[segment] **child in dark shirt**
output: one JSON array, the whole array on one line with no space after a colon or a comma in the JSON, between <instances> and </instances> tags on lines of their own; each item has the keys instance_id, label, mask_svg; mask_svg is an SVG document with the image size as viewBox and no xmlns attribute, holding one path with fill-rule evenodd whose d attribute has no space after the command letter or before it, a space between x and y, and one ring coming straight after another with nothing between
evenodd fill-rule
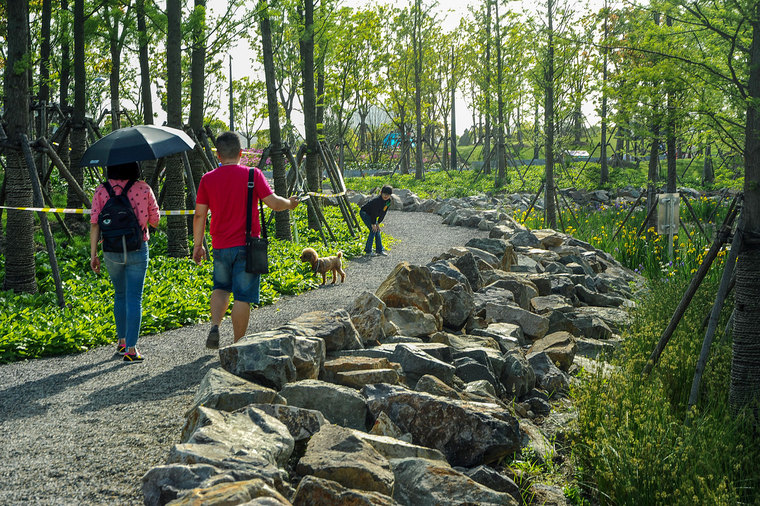
<instances>
[{"instance_id":1,"label":"child in dark shirt","mask_svg":"<svg viewBox=\"0 0 760 506\"><path fill-rule=\"evenodd\" d=\"M365 248L365 254L374 256L377 255L387 256L387 252L383 249L379 225L383 220L391 204L390 200L392 193L392 187L388 186L383 186L380 195L372 199L361 207L360 214L361 219L369 229L369 233ZM373 254L372 249L373 239L375 243L375 251Z\"/></svg>"}]
</instances>

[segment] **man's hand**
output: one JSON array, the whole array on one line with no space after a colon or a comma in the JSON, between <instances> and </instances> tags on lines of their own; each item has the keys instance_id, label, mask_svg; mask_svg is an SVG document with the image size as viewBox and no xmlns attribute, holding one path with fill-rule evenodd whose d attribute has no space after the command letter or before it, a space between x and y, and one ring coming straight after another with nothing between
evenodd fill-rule
<instances>
[{"instance_id":1,"label":"man's hand","mask_svg":"<svg viewBox=\"0 0 760 506\"><path fill-rule=\"evenodd\" d=\"M373 232L379 232L379 225L377 224L373 224L372 227Z\"/></svg>"},{"instance_id":2,"label":"man's hand","mask_svg":"<svg viewBox=\"0 0 760 506\"><path fill-rule=\"evenodd\" d=\"M193 260L196 264L200 265L203 260L207 258L207 254L205 249L202 243L194 245L192 256Z\"/></svg>"},{"instance_id":3,"label":"man's hand","mask_svg":"<svg viewBox=\"0 0 760 506\"><path fill-rule=\"evenodd\" d=\"M100 272L101 264L100 260L98 256L93 256L95 257L91 257L90 263L91 269L97 274L101 273Z\"/></svg>"},{"instance_id":4,"label":"man's hand","mask_svg":"<svg viewBox=\"0 0 760 506\"><path fill-rule=\"evenodd\" d=\"M292 196L290 197L289 198L290 204L290 208L288 209L292 210L296 208L300 201L298 196Z\"/></svg>"}]
</instances>

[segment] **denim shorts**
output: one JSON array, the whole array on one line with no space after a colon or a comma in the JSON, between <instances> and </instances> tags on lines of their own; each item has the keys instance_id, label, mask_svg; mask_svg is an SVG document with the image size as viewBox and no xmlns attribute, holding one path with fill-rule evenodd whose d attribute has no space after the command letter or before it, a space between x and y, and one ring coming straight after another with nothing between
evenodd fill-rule
<instances>
[{"instance_id":1,"label":"denim shorts","mask_svg":"<svg viewBox=\"0 0 760 506\"><path fill-rule=\"evenodd\" d=\"M213 289L232 293L236 301L258 304L260 296L260 275L245 272L246 257L245 252L245 246L233 247L213 250Z\"/></svg>"}]
</instances>

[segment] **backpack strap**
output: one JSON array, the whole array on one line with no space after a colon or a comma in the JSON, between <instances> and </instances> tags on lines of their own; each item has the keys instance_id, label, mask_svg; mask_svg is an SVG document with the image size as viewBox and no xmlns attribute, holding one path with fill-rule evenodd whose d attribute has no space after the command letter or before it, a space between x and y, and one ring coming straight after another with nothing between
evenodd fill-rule
<instances>
[{"instance_id":1,"label":"backpack strap","mask_svg":"<svg viewBox=\"0 0 760 506\"><path fill-rule=\"evenodd\" d=\"M249 168L249 174L247 188L246 233L246 240L251 235L252 221L253 197L255 168ZM259 216L261 235L265 240L267 237L266 225L262 201L263 200L259 199Z\"/></svg>"}]
</instances>

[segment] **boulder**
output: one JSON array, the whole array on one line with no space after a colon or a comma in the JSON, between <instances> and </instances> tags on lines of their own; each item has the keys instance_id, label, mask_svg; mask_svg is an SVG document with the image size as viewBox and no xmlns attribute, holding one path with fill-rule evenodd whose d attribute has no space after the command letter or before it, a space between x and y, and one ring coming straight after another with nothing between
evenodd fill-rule
<instances>
[{"instance_id":1,"label":"boulder","mask_svg":"<svg viewBox=\"0 0 760 506\"><path fill-rule=\"evenodd\" d=\"M474 308L474 304L472 292L468 291L463 284L457 284L449 290L439 290L443 303L441 313L442 320L445 327L455 330L461 329L465 324L472 313Z\"/></svg>"},{"instance_id":2,"label":"boulder","mask_svg":"<svg viewBox=\"0 0 760 506\"><path fill-rule=\"evenodd\" d=\"M325 341L320 337L295 336L294 348L293 363L296 368L296 380L309 379L317 379L321 368L325 360L326 352Z\"/></svg>"},{"instance_id":3,"label":"boulder","mask_svg":"<svg viewBox=\"0 0 760 506\"><path fill-rule=\"evenodd\" d=\"M521 349L514 349L506 352L503 356L505 363L500 380L508 396L519 398L525 395L535 387L536 383L536 374Z\"/></svg>"},{"instance_id":4,"label":"boulder","mask_svg":"<svg viewBox=\"0 0 760 506\"><path fill-rule=\"evenodd\" d=\"M398 344L395 349L392 360L393 361L400 364L409 384L414 385L424 374L429 374L437 377L450 386L453 382L453 377L455 373L455 367L426 353L416 346L405 344Z\"/></svg>"},{"instance_id":5,"label":"boulder","mask_svg":"<svg viewBox=\"0 0 760 506\"><path fill-rule=\"evenodd\" d=\"M434 505L475 504L482 506L515 506L519 504L510 494L496 491L484 486L449 466L440 462L417 458L391 459L392 469L397 483L392 497L401 504L410 505Z\"/></svg>"},{"instance_id":6,"label":"boulder","mask_svg":"<svg viewBox=\"0 0 760 506\"><path fill-rule=\"evenodd\" d=\"M331 506L335 505L358 506L397 506L397 502L387 495L376 492L360 490L345 487L335 481L314 476L306 476L300 481L293 499L293 506Z\"/></svg>"},{"instance_id":7,"label":"boulder","mask_svg":"<svg viewBox=\"0 0 760 506\"><path fill-rule=\"evenodd\" d=\"M483 285L481 274L474 255L470 251L466 251L460 256L456 257L452 264L463 274L468 281L470 286L473 291L478 291Z\"/></svg>"},{"instance_id":8,"label":"boulder","mask_svg":"<svg viewBox=\"0 0 760 506\"><path fill-rule=\"evenodd\" d=\"M540 242L532 232L528 230L523 230L516 233L510 238L510 242L516 247L538 247L542 244Z\"/></svg>"},{"instance_id":9,"label":"boulder","mask_svg":"<svg viewBox=\"0 0 760 506\"><path fill-rule=\"evenodd\" d=\"M295 380L297 375L296 368L293 362L295 343L295 338L292 333L282 330L259 333L245 336L233 345L221 348L219 352L221 365L227 371L242 378L279 390L288 382Z\"/></svg>"},{"instance_id":10,"label":"boulder","mask_svg":"<svg viewBox=\"0 0 760 506\"><path fill-rule=\"evenodd\" d=\"M380 286L375 293L388 307L398 308L415 307L424 313L430 314L435 316L439 315L442 304L442 300L435 287L429 270L423 267L412 265L407 262L402 262L396 266L392 272Z\"/></svg>"},{"instance_id":11,"label":"boulder","mask_svg":"<svg viewBox=\"0 0 760 506\"><path fill-rule=\"evenodd\" d=\"M398 330L398 335L413 337L427 336L434 333L439 330L438 326L438 322L435 316L431 314L425 313L415 307L400 308L388 307L385 310L385 317L389 322L393 323Z\"/></svg>"},{"instance_id":12,"label":"boulder","mask_svg":"<svg viewBox=\"0 0 760 506\"><path fill-rule=\"evenodd\" d=\"M546 353L541 352L527 355L528 362L534 371L536 378L536 385L550 393L561 392L567 391L569 384L568 376L558 368L556 366L551 359Z\"/></svg>"},{"instance_id":13,"label":"boulder","mask_svg":"<svg viewBox=\"0 0 760 506\"><path fill-rule=\"evenodd\" d=\"M447 463L444 455L438 450L417 445L411 443L397 438L358 431L353 432L359 438L373 446L377 452L387 459L415 457Z\"/></svg>"},{"instance_id":14,"label":"boulder","mask_svg":"<svg viewBox=\"0 0 760 506\"><path fill-rule=\"evenodd\" d=\"M426 267L430 270L432 279L435 286L440 290L448 290L460 284L464 286L467 291L472 292L469 280L453 263L447 260L440 260L438 261L429 263Z\"/></svg>"},{"instance_id":15,"label":"boulder","mask_svg":"<svg viewBox=\"0 0 760 506\"><path fill-rule=\"evenodd\" d=\"M489 382L492 386L494 396L496 396L496 389L501 390L501 386L497 381L495 373L488 365L481 363L470 357L462 357L456 359L454 363L456 367L456 374L465 384L481 380Z\"/></svg>"},{"instance_id":16,"label":"boulder","mask_svg":"<svg viewBox=\"0 0 760 506\"><path fill-rule=\"evenodd\" d=\"M562 488L555 486L537 483L531 485L528 491L532 498L533 498L534 504L538 504L556 506L570 506L572 503L566 498Z\"/></svg>"},{"instance_id":17,"label":"boulder","mask_svg":"<svg viewBox=\"0 0 760 506\"><path fill-rule=\"evenodd\" d=\"M385 383L396 384L400 381L400 366L393 364L386 358L378 358L354 356L356 357L339 357L325 363L322 377L324 381L335 383L359 389L366 384L381 382Z\"/></svg>"},{"instance_id":18,"label":"boulder","mask_svg":"<svg viewBox=\"0 0 760 506\"><path fill-rule=\"evenodd\" d=\"M292 406L277 404L255 404L250 407L258 409L277 419L285 425L293 438L296 442L307 440L314 434L320 430L320 428L328 423L323 414L319 411Z\"/></svg>"},{"instance_id":19,"label":"boulder","mask_svg":"<svg viewBox=\"0 0 760 506\"><path fill-rule=\"evenodd\" d=\"M378 453L373 446L356 436L352 430L336 425L326 425L310 439L304 455L299 461L295 470L302 475L312 475L320 478L333 480L348 488L369 491L374 491L387 495L392 494L394 485L394 477L387 459Z\"/></svg>"},{"instance_id":20,"label":"boulder","mask_svg":"<svg viewBox=\"0 0 760 506\"><path fill-rule=\"evenodd\" d=\"M187 415L199 406L203 406L218 410L231 412L250 404L261 403L285 402L275 390L261 386L230 373L223 369L213 368L208 371L202 380L194 397L192 407L188 410Z\"/></svg>"},{"instance_id":21,"label":"boulder","mask_svg":"<svg viewBox=\"0 0 760 506\"><path fill-rule=\"evenodd\" d=\"M592 291L581 285L575 285L575 291L576 295L580 301L592 306L611 307L618 307L624 304L624 298L612 296Z\"/></svg>"},{"instance_id":22,"label":"boulder","mask_svg":"<svg viewBox=\"0 0 760 506\"><path fill-rule=\"evenodd\" d=\"M299 336L319 337L325 341L325 347L328 352L364 348L358 333L351 320L351 315L345 310L339 309L330 312L326 311L316 311L304 313L281 328Z\"/></svg>"},{"instance_id":23,"label":"boulder","mask_svg":"<svg viewBox=\"0 0 760 506\"><path fill-rule=\"evenodd\" d=\"M569 319L572 324L573 328L577 329L577 333L570 331L575 335L582 336L598 340L605 340L611 338L613 333L609 326L592 312L571 311L563 314Z\"/></svg>"},{"instance_id":24,"label":"boulder","mask_svg":"<svg viewBox=\"0 0 760 506\"><path fill-rule=\"evenodd\" d=\"M510 323L515 324L520 326L524 334L534 339L538 339L546 335L549 328L549 320L543 316L532 313L517 306L509 305L501 307L490 305L486 309L486 319L489 321Z\"/></svg>"},{"instance_id":25,"label":"boulder","mask_svg":"<svg viewBox=\"0 0 760 506\"><path fill-rule=\"evenodd\" d=\"M294 441L286 426L278 420L255 408L248 407L234 413L223 412L200 406L189 416L183 429L181 439L182 443L174 445L167 460L167 464L208 464L220 469L239 472L248 478L261 477L275 483L283 480L283 472L279 469L284 467L294 448Z\"/></svg>"},{"instance_id":26,"label":"boulder","mask_svg":"<svg viewBox=\"0 0 760 506\"><path fill-rule=\"evenodd\" d=\"M547 249L560 246L564 241L566 236L552 229L540 229L538 230L533 230L532 232L534 236L539 242L542 248Z\"/></svg>"},{"instance_id":27,"label":"boulder","mask_svg":"<svg viewBox=\"0 0 760 506\"><path fill-rule=\"evenodd\" d=\"M289 384L279 393L292 405L321 412L330 423L339 424L345 427L366 430L367 407L364 398L352 388L316 380L305 380Z\"/></svg>"},{"instance_id":28,"label":"boulder","mask_svg":"<svg viewBox=\"0 0 760 506\"><path fill-rule=\"evenodd\" d=\"M170 503L176 506L192 506L232 504L258 504L290 506L291 502L264 480L258 478L251 480L219 483L208 488L195 488L184 493L178 498ZM252 502L260 499L268 502Z\"/></svg>"},{"instance_id":29,"label":"boulder","mask_svg":"<svg viewBox=\"0 0 760 506\"><path fill-rule=\"evenodd\" d=\"M462 400L462 396L452 387L448 385L436 377L431 375L424 375L419 380L415 386L415 390L419 392L424 392L435 396L458 400ZM387 415L382 411L379 416L387 417Z\"/></svg>"},{"instance_id":30,"label":"boulder","mask_svg":"<svg viewBox=\"0 0 760 506\"><path fill-rule=\"evenodd\" d=\"M347 310L363 344L372 343L383 340L388 335L393 335L397 333L397 329L386 320L385 313L386 306L384 302L370 292L364 292L354 300Z\"/></svg>"},{"instance_id":31,"label":"boulder","mask_svg":"<svg viewBox=\"0 0 760 506\"><path fill-rule=\"evenodd\" d=\"M495 491L508 493L521 504L520 488L512 479L505 475L488 466L481 465L474 468L461 470L463 473L475 481Z\"/></svg>"},{"instance_id":32,"label":"boulder","mask_svg":"<svg viewBox=\"0 0 760 506\"><path fill-rule=\"evenodd\" d=\"M473 247L487 252L497 258L501 258L504 254L509 244L509 242L503 239L485 238L472 238L465 245L465 247Z\"/></svg>"},{"instance_id":33,"label":"boulder","mask_svg":"<svg viewBox=\"0 0 760 506\"><path fill-rule=\"evenodd\" d=\"M553 362L558 365L561 370L567 372L572 364L577 350L577 345L574 336L568 332L561 331L546 335L546 336L534 342L527 352L529 354L534 353L545 352Z\"/></svg>"},{"instance_id":34,"label":"boulder","mask_svg":"<svg viewBox=\"0 0 760 506\"><path fill-rule=\"evenodd\" d=\"M499 344L494 337L485 335L469 334L455 334L443 332L438 332L430 337L430 343L440 343L450 347L452 352L461 351L473 348L489 348L497 351L501 350Z\"/></svg>"},{"instance_id":35,"label":"boulder","mask_svg":"<svg viewBox=\"0 0 760 506\"><path fill-rule=\"evenodd\" d=\"M388 437L410 443L412 439L411 434L405 433L397 426L393 422L386 414L381 412L378 416L369 432L369 434Z\"/></svg>"},{"instance_id":36,"label":"boulder","mask_svg":"<svg viewBox=\"0 0 760 506\"><path fill-rule=\"evenodd\" d=\"M519 325L508 323L498 323L490 323L485 329L475 329L470 332L474 336L492 337L499 345L500 349L504 352L526 344L525 338L522 329Z\"/></svg>"},{"instance_id":37,"label":"boulder","mask_svg":"<svg viewBox=\"0 0 760 506\"><path fill-rule=\"evenodd\" d=\"M577 315L590 316L600 319L614 334L620 334L631 324L632 320L630 315L625 309L608 307L599 307L589 306L576 308L573 312Z\"/></svg>"},{"instance_id":38,"label":"boulder","mask_svg":"<svg viewBox=\"0 0 760 506\"><path fill-rule=\"evenodd\" d=\"M175 464L152 467L142 478L142 489L145 506L156 506L163 505L173 500L186 491L199 487L211 477L219 474L220 470L209 464L193 464L189 465Z\"/></svg>"},{"instance_id":39,"label":"boulder","mask_svg":"<svg viewBox=\"0 0 760 506\"><path fill-rule=\"evenodd\" d=\"M413 443L440 450L452 465L471 466L493 462L518 450L520 437L518 422L509 411L494 404L477 403L440 398L424 393L411 391L398 386L378 384L366 386L362 391L372 415L376 417L383 411L403 431L413 434Z\"/></svg>"},{"instance_id":40,"label":"boulder","mask_svg":"<svg viewBox=\"0 0 760 506\"><path fill-rule=\"evenodd\" d=\"M609 358L617 350L621 343L621 339L611 338L604 341L588 338L580 337L576 339L577 349L576 354L588 358L595 359L604 357Z\"/></svg>"},{"instance_id":41,"label":"boulder","mask_svg":"<svg viewBox=\"0 0 760 506\"><path fill-rule=\"evenodd\" d=\"M498 280L493 282L483 289L483 293L493 289L504 289L513 293L515 302L522 308L529 311L531 307L530 301L539 295L538 290L534 283L525 277L520 275L505 273L505 276Z\"/></svg>"},{"instance_id":42,"label":"boulder","mask_svg":"<svg viewBox=\"0 0 760 506\"><path fill-rule=\"evenodd\" d=\"M538 314L545 315L554 311L560 311L560 312L572 310L574 306L568 298L564 296L556 294L550 294L552 295L534 297L531 299L530 304L532 311Z\"/></svg>"}]
</instances>

